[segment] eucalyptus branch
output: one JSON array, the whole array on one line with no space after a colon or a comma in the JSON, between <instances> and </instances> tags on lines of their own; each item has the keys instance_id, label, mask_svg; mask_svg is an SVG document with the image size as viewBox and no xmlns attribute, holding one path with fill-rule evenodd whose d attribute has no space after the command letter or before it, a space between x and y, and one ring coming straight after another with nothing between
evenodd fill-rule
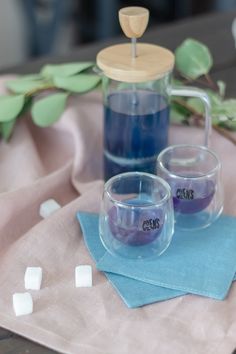
<instances>
[{"instance_id":1,"label":"eucalyptus branch","mask_svg":"<svg viewBox=\"0 0 236 354\"><path fill-rule=\"evenodd\" d=\"M209 88L211 88L211 85L210 85L208 80L203 80L205 79L201 78L194 79L190 77L188 77L184 75L179 72L178 72L182 79L182 83L185 84L199 83L201 85L205 86Z\"/></svg>"},{"instance_id":2,"label":"eucalyptus branch","mask_svg":"<svg viewBox=\"0 0 236 354\"><path fill-rule=\"evenodd\" d=\"M73 94L82 94L95 89L99 86L101 79L98 75L91 74L91 69L95 64L92 62L77 62L57 65L47 65L43 67L40 72L36 74L26 75L7 82L6 86L10 94L1 97L0 104L0 134L5 140L9 139L18 120L26 111L30 111L33 123L41 127L49 126L54 123L60 118L66 107L68 96ZM236 144L236 139L227 130L236 130L236 99L224 99L225 95L225 83L221 81L214 82L209 73L213 65L213 58L208 48L202 43L193 39L187 39L175 50L177 80L182 84L199 84L205 88L209 97L216 122L213 126L216 131ZM171 117L173 121L198 125L203 123L203 115L199 113L202 108L199 100L193 98L186 100L178 98L173 100L173 104L171 107Z\"/></svg>"},{"instance_id":3,"label":"eucalyptus branch","mask_svg":"<svg viewBox=\"0 0 236 354\"><path fill-rule=\"evenodd\" d=\"M174 98L173 100L172 98L172 102L179 104L181 106L187 110L188 110L188 112L192 114L197 116L201 116L198 112L183 99L178 98Z\"/></svg>"},{"instance_id":4,"label":"eucalyptus branch","mask_svg":"<svg viewBox=\"0 0 236 354\"><path fill-rule=\"evenodd\" d=\"M95 64L92 62L77 62L73 63L54 65L45 65L38 74L25 75L7 82L6 86L10 93L1 97L0 104L0 132L2 137L7 141L13 132L14 126L20 116L22 116L26 111L30 110L32 119L35 124L41 127L46 127L51 125L56 122L60 118L66 107L68 96L75 94L83 94L96 88L102 79L97 75L91 74L88 70ZM40 99L33 100L33 96Z\"/></svg>"},{"instance_id":5,"label":"eucalyptus branch","mask_svg":"<svg viewBox=\"0 0 236 354\"><path fill-rule=\"evenodd\" d=\"M185 75L184 76L181 72L177 71L178 75L182 78L181 82L185 85L198 83L199 84L208 88L209 88L218 93L219 91L219 89L216 83L214 82L209 74L205 74L204 76L197 78L194 79Z\"/></svg>"},{"instance_id":6,"label":"eucalyptus branch","mask_svg":"<svg viewBox=\"0 0 236 354\"><path fill-rule=\"evenodd\" d=\"M25 97L31 97L37 94L39 94L43 92L52 91L54 91L58 89L54 86L50 85L51 86L45 86L41 88L32 89L32 90L25 93Z\"/></svg>"},{"instance_id":7,"label":"eucalyptus branch","mask_svg":"<svg viewBox=\"0 0 236 354\"><path fill-rule=\"evenodd\" d=\"M213 81L209 74L210 73L204 75L208 83L210 88L214 91L219 92L219 89L215 82Z\"/></svg>"},{"instance_id":8,"label":"eucalyptus branch","mask_svg":"<svg viewBox=\"0 0 236 354\"><path fill-rule=\"evenodd\" d=\"M203 122L204 118L203 114L201 114L195 110L192 106L188 105L188 103L182 99L178 99L180 98L176 99L173 99L173 102L178 104L187 110L193 115L198 118ZM236 138L226 129L215 124L212 125L212 126L214 130L215 130L220 134L229 140L235 145L236 145Z\"/></svg>"}]
</instances>

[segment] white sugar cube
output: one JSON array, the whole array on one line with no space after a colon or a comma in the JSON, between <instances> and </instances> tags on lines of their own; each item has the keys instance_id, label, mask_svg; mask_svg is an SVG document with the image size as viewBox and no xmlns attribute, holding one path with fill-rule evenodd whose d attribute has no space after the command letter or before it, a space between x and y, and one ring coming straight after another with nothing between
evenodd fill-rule
<instances>
[{"instance_id":1,"label":"white sugar cube","mask_svg":"<svg viewBox=\"0 0 236 354\"><path fill-rule=\"evenodd\" d=\"M25 289L38 290L40 289L42 280L42 268L40 267L27 267L26 270L24 278L25 288Z\"/></svg>"},{"instance_id":2,"label":"white sugar cube","mask_svg":"<svg viewBox=\"0 0 236 354\"><path fill-rule=\"evenodd\" d=\"M75 286L78 287L92 287L92 267L89 265L80 265L75 268Z\"/></svg>"},{"instance_id":3,"label":"white sugar cube","mask_svg":"<svg viewBox=\"0 0 236 354\"><path fill-rule=\"evenodd\" d=\"M32 294L25 292L27 293L17 293L13 294L13 306L16 317L17 316L25 315L30 314L33 312L33 301L31 295Z\"/></svg>"},{"instance_id":4,"label":"white sugar cube","mask_svg":"<svg viewBox=\"0 0 236 354\"><path fill-rule=\"evenodd\" d=\"M46 218L56 211L62 207L53 199L50 199L44 202L40 205L39 213L42 218Z\"/></svg>"}]
</instances>

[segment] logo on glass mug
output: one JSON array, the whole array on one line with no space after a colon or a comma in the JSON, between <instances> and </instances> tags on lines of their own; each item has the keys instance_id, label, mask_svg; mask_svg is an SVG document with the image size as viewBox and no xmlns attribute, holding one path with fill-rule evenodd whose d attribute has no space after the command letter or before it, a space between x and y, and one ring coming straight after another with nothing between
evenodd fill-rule
<instances>
[{"instance_id":1,"label":"logo on glass mug","mask_svg":"<svg viewBox=\"0 0 236 354\"><path fill-rule=\"evenodd\" d=\"M194 191L193 189L179 188L178 188L176 192L176 198L179 199L193 200L194 198Z\"/></svg>"},{"instance_id":2,"label":"logo on glass mug","mask_svg":"<svg viewBox=\"0 0 236 354\"><path fill-rule=\"evenodd\" d=\"M144 245L153 242L161 233L164 222L164 214L162 210L158 208L150 208L148 211L140 210L137 206L130 209L124 208L117 206L113 206L108 213L109 219L108 223L113 236L121 242L126 244L133 245Z\"/></svg>"},{"instance_id":3,"label":"logo on glass mug","mask_svg":"<svg viewBox=\"0 0 236 354\"><path fill-rule=\"evenodd\" d=\"M156 219L148 219L143 221L142 226L142 230L144 231L148 231L155 230L160 228L160 219L158 218L154 218Z\"/></svg>"}]
</instances>

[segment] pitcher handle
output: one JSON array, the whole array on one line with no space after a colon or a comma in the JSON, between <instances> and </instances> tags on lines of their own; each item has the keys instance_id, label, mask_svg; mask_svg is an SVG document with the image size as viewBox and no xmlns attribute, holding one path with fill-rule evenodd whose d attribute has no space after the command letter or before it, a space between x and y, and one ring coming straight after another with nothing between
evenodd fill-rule
<instances>
[{"instance_id":1,"label":"pitcher handle","mask_svg":"<svg viewBox=\"0 0 236 354\"><path fill-rule=\"evenodd\" d=\"M204 105L205 117L205 129L204 144L207 148L209 144L209 137L211 129L211 106L209 98L206 92L200 89L193 87L185 86L182 86L178 87L172 87L170 90L170 95L173 96L191 97L195 97L200 99Z\"/></svg>"}]
</instances>

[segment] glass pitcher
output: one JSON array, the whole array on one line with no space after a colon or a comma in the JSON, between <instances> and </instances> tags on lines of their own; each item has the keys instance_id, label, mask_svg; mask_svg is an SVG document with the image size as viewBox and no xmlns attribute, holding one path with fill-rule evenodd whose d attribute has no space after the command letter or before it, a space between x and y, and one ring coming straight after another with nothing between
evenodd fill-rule
<instances>
[{"instance_id":1,"label":"glass pitcher","mask_svg":"<svg viewBox=\"0 0 236 354\"><path fill-rule=\"evenodd\" d=\"M189 87L171 87L171 80L174 63L174 56L172 52L159 46L145 43L136 44L136 39L142 35L147 25L149 13L147 9L136 7L130 7L119 10L119 17L121 26L126 35L131 39L131 43L121 44L106 48L97 54L97 65L103 76L104 120L104 176L105 180L120 173L132 171L139 171L151 173L155 173L157 155L168 145L168 137L170 102L170 96L196 97L202 100L205 108L205 133L203 145L207 146L211 123L209 98L206 93L200 89Z\"/></svg>"}]
</instances>

